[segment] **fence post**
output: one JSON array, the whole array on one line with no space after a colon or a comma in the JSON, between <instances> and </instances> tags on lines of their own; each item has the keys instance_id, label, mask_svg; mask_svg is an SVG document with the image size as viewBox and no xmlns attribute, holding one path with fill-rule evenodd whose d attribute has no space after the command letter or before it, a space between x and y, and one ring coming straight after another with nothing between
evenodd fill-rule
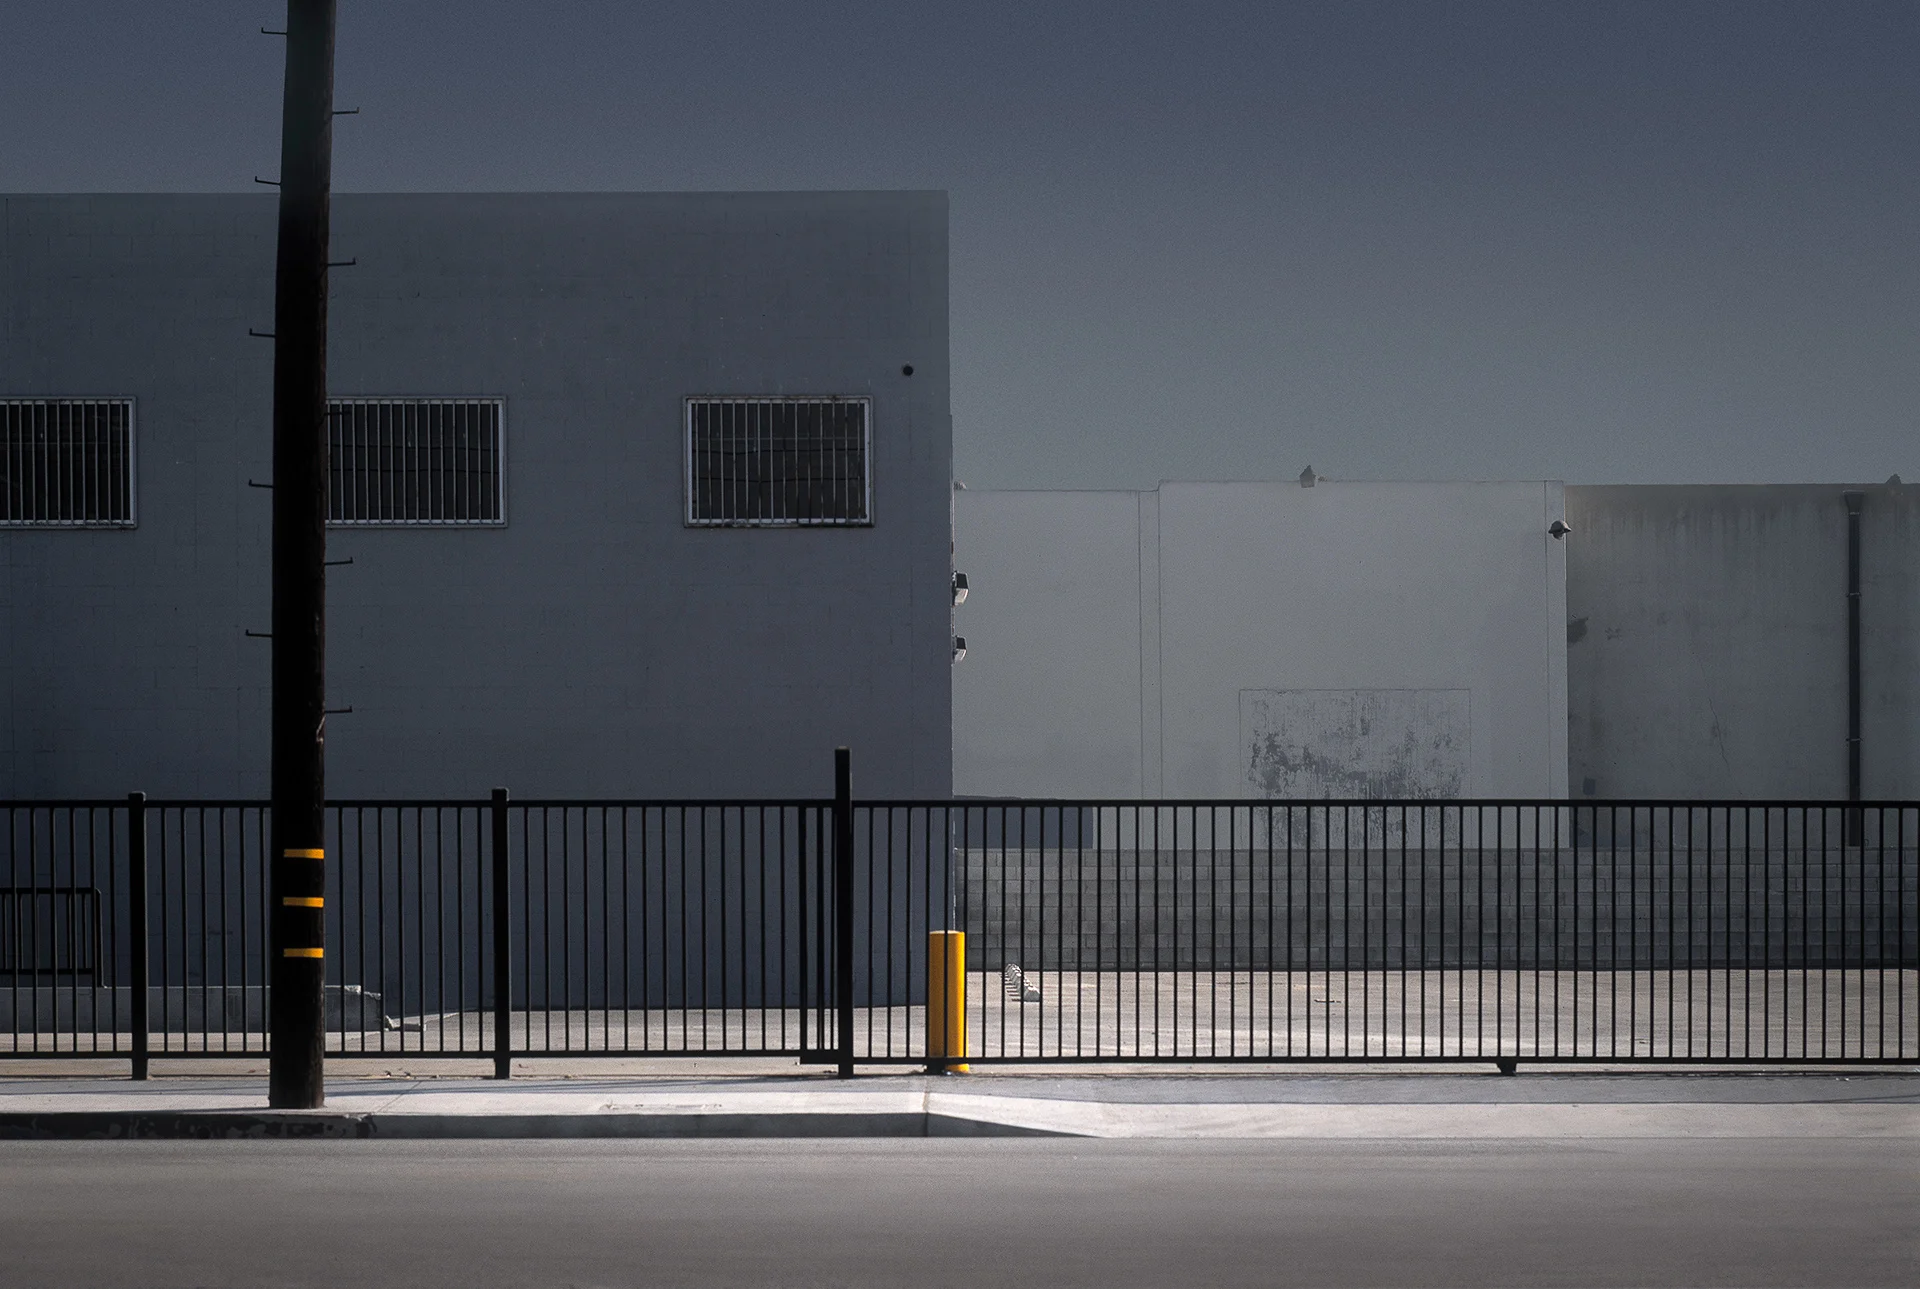
<instances>
[{"instance_id":1,"label":"fence post","mask_svg":"<svg viewBox=\"0 0 1920 1289\"><path fill-rule=\"evenodd\" d=\"M841 1078L853 1078L854 1018L854 985L853 828L849 748L841 747L835 750L835 799L834 804L835 958L838 1023L838 1073Z\"/></svg>"},{"instance_id":2,"label":"fence post","mask_svg":"<svg viewBox=\"0 0 1920 1289\"><path fill-rule=\"evenodd\" d=\"M143 792L128 793L129 855L130 990L132 1043L131 1078L138 1082L149 1078L149 997L146 796Z\"/></svg>"},{"instance_id":3,"label":"fence post","mask_svg":"<svg viewBox=\"0 0 1920 1289\"><path fill-rule=\"evenodd\" d=\"M1861 576L1863 492L1849 491L1843 494L1848 520L1847 612L1848 618L1848 709L1847 764L1849 805L1844 822L1843 844L1849 847L1863 844L1863 818L1859 803L1862 797L1862 765Z\"/></svg>"},{"instance_id":4,"label":"fence post","mask_svg":"<svg viewBox=\"0 0 1920 1289\"><path fill-rule=\"evenodd\" d=\"M510 945L510 894L508 836L508 789L496 786L491 795L492 930L494 1005L494 1078L504 1080L511 1078L510 1004L511 1000Z\"/></svg>"}]
</instances>

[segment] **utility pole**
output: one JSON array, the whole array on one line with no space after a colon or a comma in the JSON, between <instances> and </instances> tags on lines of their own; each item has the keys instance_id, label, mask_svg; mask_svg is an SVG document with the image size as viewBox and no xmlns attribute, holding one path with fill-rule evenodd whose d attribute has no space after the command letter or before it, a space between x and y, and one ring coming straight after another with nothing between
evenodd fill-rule
<instances>
[{"instance_id":1,"label":"utility pole","mask_svg":"<svg viewBox=\"0 0 1920 1289\"><path fill-rule=\"evenodd\" d=\"M324 1104L324 736L324 566L328 442L325 375L335 0L288 0L274 331L272 629L270 1107L316 1108Z\"/></svg>"}]
</instances>

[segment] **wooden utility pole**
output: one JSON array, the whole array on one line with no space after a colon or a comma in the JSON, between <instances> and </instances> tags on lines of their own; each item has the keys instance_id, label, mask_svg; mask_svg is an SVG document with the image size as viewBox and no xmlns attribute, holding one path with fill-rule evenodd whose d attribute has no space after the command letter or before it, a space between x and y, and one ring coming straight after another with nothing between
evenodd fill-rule
<instances>
[{"instance_id":1,"label":"wooden utility pole","mask_svg":"<svg viewBox=\"0 0 1920 1289\"><path fill-rule=\"evenodd\" d=\"M272 603L271 895L270 1106L277 1108L316 1108L324 1104L324 737L324 566L328 443L325 375L335 0L288 0L275 300Z\"/></svg>"}]
</instances>

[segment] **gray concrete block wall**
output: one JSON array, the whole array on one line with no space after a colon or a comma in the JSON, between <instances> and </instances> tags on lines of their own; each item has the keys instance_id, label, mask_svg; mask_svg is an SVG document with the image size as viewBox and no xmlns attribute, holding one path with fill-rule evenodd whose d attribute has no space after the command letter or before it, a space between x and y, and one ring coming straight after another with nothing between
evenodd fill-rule
<instances>
[{"instance_id":1,"label":"gray concrete block wall","mask_svg":"<svg viewBox=\"0 0 1920 1289\"><path fill-rule=\"evenodd\" d=\"M937 193L340 195L334 200L334 257L359 261L333 275L329 390L339 396L491 395L506 399L508 524L498 529L333 529L329 618L330 703L355 709L328 725L331 796L479 795L500 782L527 796L720 796L826 794L833 746L850 743L862 792L943 797L950 789L950 495L945 196ZM0 397L130 396L136 399L139 526L131 531L0 531L0 796L263 796L270 645L242 633L267 628L270 493L246 485L270 477L271 344L245 333L271 327L274 206L271 196L0 197ZM838 530L695 530L683 526L682 399L701 394L859 394L873 398L874 527Z\"/></svg>"},{"instance_id":2,"label":"gray concrete block wall","mask_svg":"<svg viewBox=\"0 0 1920 1289\"><path fill-rule=\"evenodd\" d=\"M1612 970L1920 966L1920 855L1913 850L1838 848L1826 851L1519 850L1292 852L970 850L956 857L962 876L958 894L971 969L995 971L1012 962L1030 970L1375 970L1485 968Z\"/></svg>"}]
</instances>

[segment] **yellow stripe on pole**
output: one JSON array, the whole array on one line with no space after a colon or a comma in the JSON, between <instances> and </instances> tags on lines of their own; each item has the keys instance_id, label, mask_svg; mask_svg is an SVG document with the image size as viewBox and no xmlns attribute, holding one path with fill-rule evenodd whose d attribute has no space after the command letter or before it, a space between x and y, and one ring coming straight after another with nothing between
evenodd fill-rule
<instances>
[{"instance_id":1,"label":"yellow stripe on pole","mask_svg":"<svg viewBox=\"0 0 1920 1289\"><path fill-rule=\"evenodd\" d=\"M282 899L282 906L312 908L324 908L324 897L289 896Z\"/></svg>"},{"instance_id":2,"label":"yellow stripe on pole","mask_svg":"<svg viewBox=\"0 0 1920 1289\"><path fill-rule=\"evenodd\" d=\"M324 950L320 948L286 948L282 951L283 957L292 958L319 959L324 957Z\"/></svg>"},{"instance_id":3,"label":"yellow stripe on pole","mask_svg":"<svg viewBox=\"0 0 1920 1289\"><path fill-rule=\"evenodd\" d=\"M324 849L314 848L288 848L283 850L283 856L290 858L324 859L325 855Z\"/></svg>"},{"instance_id":4,"label":"yellow stripe on pole","mask_svg":"<svg viewBox=\"0 0 1920 1289\"><path fill-rule=\"evenodd\" d=\"M966 1022L966 975L965 933L960 931L931 931L928 942L927 1036L928 1057L949 1072L966 1073L969 1068L962 1059L967 1055Z\"/></svg>"}]
</instances>

